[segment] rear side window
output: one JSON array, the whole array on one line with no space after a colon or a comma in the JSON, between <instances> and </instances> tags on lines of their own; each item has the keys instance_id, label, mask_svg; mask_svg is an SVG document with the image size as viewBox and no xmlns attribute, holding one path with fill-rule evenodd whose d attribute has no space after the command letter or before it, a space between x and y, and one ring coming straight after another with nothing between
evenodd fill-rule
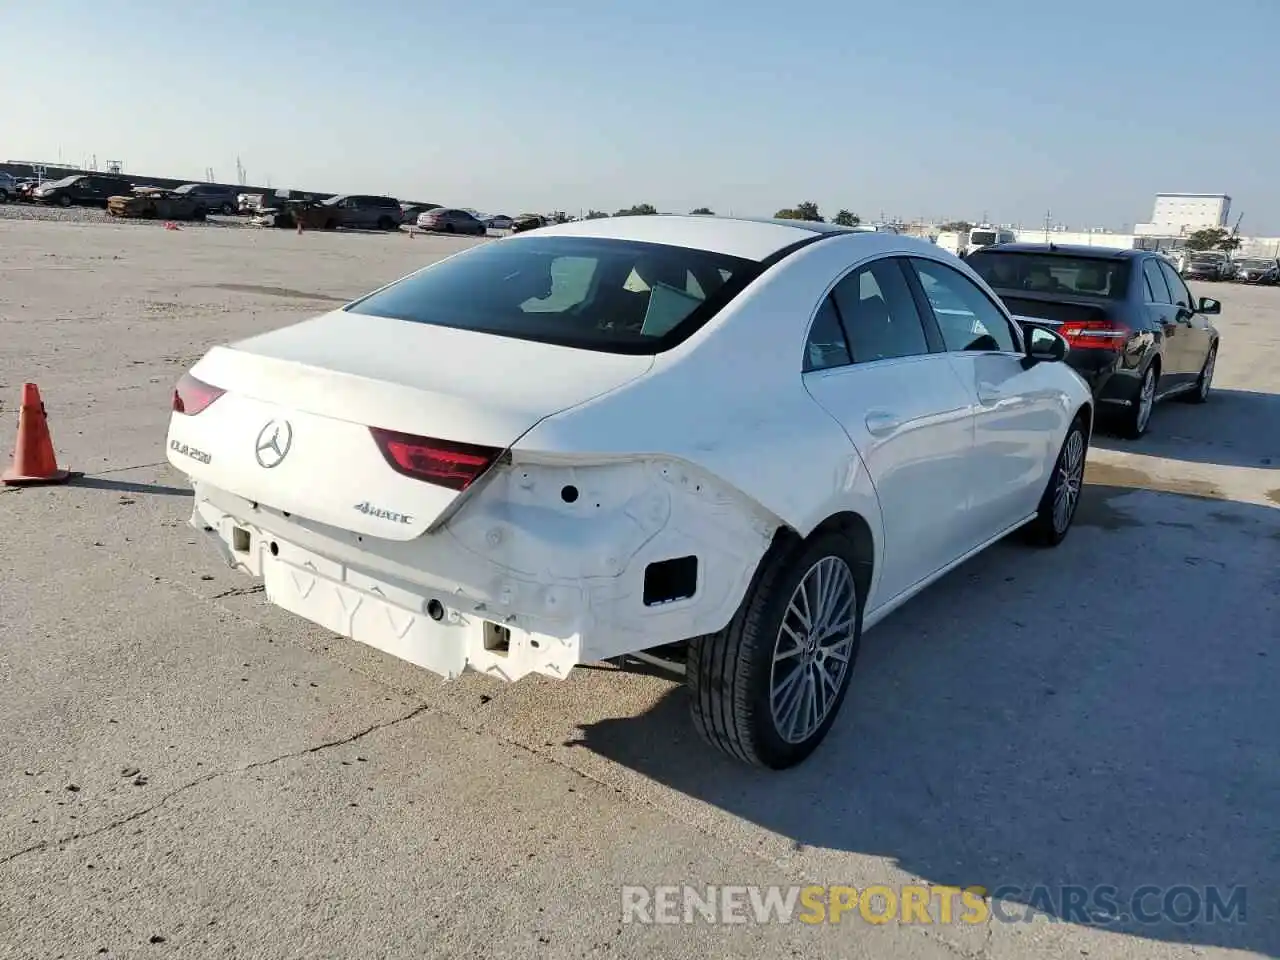
<instances>
[{"instance_id":1,"label":"rear side window","mask_svg":"<svg viewBox=\"0 0 1280 960\"><path fill-rule=\"evenodd\" d=\"M430 266L346 308L353 312L608 352L645 354L659 352L677 343L707 321L758 274L761 266L755 261L681 247L605 238L535 237L480 245Z\"/></svg>"},{"instance_id":2,"label":"rear side window","mask_svg":"<svg viewBox=\"0 0 1280 960\"><path fill-rule=\"evenodd\" d=\"M907 283L897 262L890 259L883 259L859 269L841 281L834 290L834 297L847 334L854 362L861 363L926 354L930 352L923 325Z\"/></svg>"},{"instance_id":3,"label":"rear side window","mask_svg":"<svg viewBox=\"0 0 1280 960\"><path fill-rule=\"evenodd\" d=\"M814 319L807 338L803 366L804 373L848 365L851 361L849 349L832 296L828 295L823 301Z\"/></svg>"}]
</instances>

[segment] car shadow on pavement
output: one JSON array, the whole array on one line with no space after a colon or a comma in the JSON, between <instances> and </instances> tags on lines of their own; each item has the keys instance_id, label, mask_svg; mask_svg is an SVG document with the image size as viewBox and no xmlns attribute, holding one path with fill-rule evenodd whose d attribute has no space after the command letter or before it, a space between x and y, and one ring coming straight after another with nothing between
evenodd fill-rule
<instances>
[{"instance_id":1,"label":"car shadow on pavement","mask_svg":"<svg viewBox=\"0 0 1280 960\"><path fill-rule=\"evenodd\" d=\"M79 487L108 490L123 493L133 493L171 496L192 497L194 491L190 488L110 479L91 476L75 476L69 481L69 485Z\"/></svg>"},{"instance_id":2,"label":"car shadow on pavement","mask_svg":"<svg viewBox=\"0 0 1280 960\"><path fill-rule=\"evenodd\" d=\"M1189 404L1173 399L1159 404L1152 414L1149 432L1139 441L1127 441L1100 429L1094 433L1092 444L1099 448L1190 462L1280 470L1280 435L1275 426L1280 420L1280 394L1214 388L1206 404Z\"/></svg>"},{"instance_id":3,"label":"car shadow on pavement","mask_svg":"<svg viewBox=\"0 0 1280 960\"><path fill-rule=\"evenodd\" d=\"M798 852L808 846L885 857L926 882L999 891L1011 918L1026 904L1040 913L1151 940L1245 949L1280 956L1280 754L1276 739L1276 690L1280 689L1279 510L1174 494L1088 485L1072 535L1056 550L1033 550L1009 539L968 562L868 632L847 699L829 738L804 764L784 772L757 771L723 757L700 741L689 722L685 689L678 684L644 716L612 718L584 728L578 744L661 784L789 839ZM1237 886L1245 887L1244 918L1186 924L1186 893L1158 918L1167 891L1188 884L1205 903L1213 886L1226 905ZM1065 885L1115 888L1119 919L1085 919L1063 901ZM1142 923L1126 910L1144 884L1160 888L1140 901ZM824 859L824 882L857 884L833 875Z\"/></svg>"}]
</instances>

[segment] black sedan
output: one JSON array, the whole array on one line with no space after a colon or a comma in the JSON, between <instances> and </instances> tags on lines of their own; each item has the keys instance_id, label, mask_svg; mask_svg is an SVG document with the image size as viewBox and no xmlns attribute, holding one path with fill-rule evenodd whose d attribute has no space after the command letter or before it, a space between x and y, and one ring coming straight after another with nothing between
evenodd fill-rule
<instances>
[{"instance_id":1,"label":"black sedan","mask_svg":"<svg viewBox=\"0 0 1280 960\"><path fill-rule=\"evenodd\" d=\"M1120 434L1135 440L1146 432L1154 404L1175 396L1194 402L1204 402L1209 394L1221 335L1208 318L1222 311L1218 300L1194 297L1168 259L1149 251L1049 244L1004 244L979 250L966 259L1018 318L1054 328L1071 346L1066 361L1088 382L1104 414Z\"/></svg>"}]
</instances>

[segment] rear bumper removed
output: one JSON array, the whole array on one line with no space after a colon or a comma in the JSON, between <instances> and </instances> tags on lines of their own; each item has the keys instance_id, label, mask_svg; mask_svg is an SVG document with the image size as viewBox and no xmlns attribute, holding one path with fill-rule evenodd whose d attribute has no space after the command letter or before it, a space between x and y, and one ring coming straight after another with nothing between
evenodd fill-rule
<instances>
[{"instance_id":1,"label":"rear bumper removed","mask_svg":"<svg viewBox=\"0 0 1280 960\"><path fill-rule=\"evenodd\" d=\"M261 527L229 515L207 502L197 502L191 520L192 525L209 534L230 566L263 581L267 597L273 604L338 634L378 649L452 680L468 668L511 681L535 672L562 680L579 661L582 638L576 633L560 636L531 632L503 622L507 617L488 620L474 610L467 612L387 578L378 577L282 538Z\"/></svg>"},{"instance_id":2,"label":"rear bumper removed","mask_svg":"<svg viewBox=\"0 0 1280 960\"><path fill-rule=\"evenodd\" d=\"M718 483L650 465L634 464L616 467L638 482L611 512L603 498L591 515L545 524L545 511L515 524L519 510L497 483L440 530L408 541L390 541L305 520L197 481L191 524L208 535L231 567L263 581L268 600L289 612L450 679L469 669L512 682L533 673L563 680L577 664L643 651L718 630L732 617L772 536L773 526L757 511L730 508ZM668 560L697 557L696 583L690 595L653 601L654 570ZM519 483L545 479L558 491L563 468L521 468ZM640 499L651 508L645 516L636 507Z\"/></svg>"}]
</instances>

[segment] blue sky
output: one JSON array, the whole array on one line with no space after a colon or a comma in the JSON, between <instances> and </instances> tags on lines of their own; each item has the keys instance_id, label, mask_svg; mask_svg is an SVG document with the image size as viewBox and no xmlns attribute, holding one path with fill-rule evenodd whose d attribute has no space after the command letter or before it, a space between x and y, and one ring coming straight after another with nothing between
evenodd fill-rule
<instances>
[{"instance_id":1,"label":"blue sky","mask_svg":"<svg viewBox=\"0 0 1280 960\"><path fill-rule=\"evenodd\" d=\"M1228 192L1245 233L1280 234L1278 90L1280 78L1280 0L1075 0L1063 4L1034 0L771 0L649 0L641 5L577 0L367 0L348 2L44 0L5 6L5 55L0 61L0 158L123 161L131 172L198 178L211 166L220 180L233 181L239 155L252 182L326 191L364 191L512 213L525 209L615 209L644 201L674 212L705 204L722 213L765 214L810 198L830 214L844 206L865 217L964 217L1039 224L1047 212L1074 226L1120 226L1147 219L1156 191Z\"/></svg>"}]
</instances>

